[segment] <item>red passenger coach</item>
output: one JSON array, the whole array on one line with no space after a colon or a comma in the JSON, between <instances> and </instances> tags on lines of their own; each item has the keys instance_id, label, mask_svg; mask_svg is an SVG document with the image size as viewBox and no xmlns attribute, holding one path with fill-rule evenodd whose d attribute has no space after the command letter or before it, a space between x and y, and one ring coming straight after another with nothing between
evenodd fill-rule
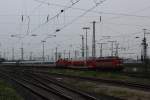
<instances>
[{"instance_id":1,"label":"red passenger coach","mask_svg":"<svg viewBox=\"0 0 150 100\"><path fill-rule=\"evenodd\" d=\"M71 61L64 59L58 59L60 60L56 61L56 66L59 67L66 67L70 65L71 65Z\"/></svg>"},{"instance_id":2,"label":"red passenger coach","mask_svg":"<svg viewBox=\"0 0 150 100\"><path fill-rule=\"evenodd\" d=\"M95 59L91 58L88 58L87 61L83 60L75 60L59 59L56 63L56 64L58 67L62 67L75 68L80 68L78 67L83 68L81 67L86 68L98 69L111 70L119 70L123 69L123 62L121 58L117 57L102 57L98 58L93 58Z\"/></svg>"},{"instance_id":3,"label":"red passenger coach","mask_svg":"<svg viewBox=\"0 0 150 100\"><path fill-rule=\"evenodd\" d=\"M113 70L121 70L123 67L123 60L121 58L115 57L108 57L104 58L96 58L95 61L95 68L106 69L107 69L110 70L108 69Z\"/></svg>"},{"instance_id":4,"label":"red passenger coach","mask_svg":"<svg viewBox=\"0 0 150 100\"><path fill-rule=\"evenodd\" d=\"M84 66L85 65L85 61L81 60L73 60L72 62L72 66Z\"/></svg>"}]
</instances>

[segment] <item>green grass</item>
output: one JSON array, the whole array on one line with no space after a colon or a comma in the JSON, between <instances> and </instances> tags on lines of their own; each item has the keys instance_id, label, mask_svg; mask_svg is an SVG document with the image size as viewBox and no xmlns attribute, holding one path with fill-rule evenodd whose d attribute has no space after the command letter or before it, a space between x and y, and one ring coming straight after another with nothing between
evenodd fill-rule
<instances>
[{"instance_id":1,"label":"green grass","mask_svg":"<svg viewBox=\"0 0 150 100\"><path fill-rule=\"evenodd\" d=\"M95 71L83 71L68 69L50 69L49 73L50 71L50 73L54 73L68 75L73 75L87 77L103 78L109 78L113 79L111 78L116 79L127 79L128 77L127 76L123 76L122 74L122 76L115 72L109 72Z\"/></svg>"},{"instance_id":2,"label":"green grass","mask_svg":"<svg viewBox=\"0 0 150 100\"><path fill-rule=\"evenodd\" d=\"M75 76L88 77L101 78L108 79L121 80L133 82L148 84L150 84L150 79L136 78L128 76L121 74L119 73L121 72L109 72L95 71L84 71L69 69L51 69L50 68L49 73L52 73L56 74L54 73L58 74L71 75Z\"/></svg>"},{"instance_id":3,"label":"green grass","mask_svg":"<svg viewBox=\"0 0 150 100\"><path fill-rule=\"evenodd\" d=\"M11 86L0 80L0 100L23 100L16 92Z\"/></svg>"},{"instance_id":4,"label":"green grass","mask_svg":"<svg viewBox=\"0 0 150 100\"><path fill-rule=\"evenodd\" d=\"M115 87L110 86L110 87L106 85L106 87L103 83L102 85L98 83L86 81L82 81L73 79L64 79L61 81L71 86L72 87L74 87L83 91L94 94L99 96L100 94L100 96L103 95L107 95L116 97L120 98L124 100L150 100L150 96L146 94L140 92L134 91L131 90L131 91L127 89Z\"/></svg>"},{"instance_id":5,"label":"green grass","mask_svg":"<svg viewBox=\"0 0 150 100\"><path fill-rule=\"evenodd\" d=\"M133 91L129 89L118 87L108 86L104 84L100 84L95 82L83 81L78 80L74 79L65 79L61 80L61 81L71 86L72 87L74 87L83 91L94 94L99 96L100 95L107 95L116 97L120 98L124 100L150 100L150 98L149 94L146 94L142 92L137 91Z\"/></svg>"},{"instance_id":6,"label":"green grass","mask_svg":"<svg viewBox=\"0 0 150 100\"><path fill-rule=\"evenodd\" d=\"M125 88L112 86L108 86L104 84L102 84L102 85L96 82L84 81L82 81L74 79L70 78L72 79L63 79L62 81L65 83L70 84L70 86L75 87L83 91L85 91L89 93L93 93L97 95L108 95L116 97L127 100L150 100L150 98L149 94L143 93L144 92L135 91ZM110 72L94 71L83 71L68 69L50 69L49 73L55 73L59 74L79 76L88 77L103 78L110 79L114 79L128 81L140 83L145 83L150 84L150 80L144 79L137 79L123 75L119 74L121 73L114 72Z\"/></svg>"}]
</instances>

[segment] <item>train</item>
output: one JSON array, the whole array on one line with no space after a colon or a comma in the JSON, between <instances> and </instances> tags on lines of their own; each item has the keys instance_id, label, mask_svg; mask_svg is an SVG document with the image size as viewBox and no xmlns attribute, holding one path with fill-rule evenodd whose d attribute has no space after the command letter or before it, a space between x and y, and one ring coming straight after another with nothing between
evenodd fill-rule
<instances>
[{"instance_id":1,"label":"train","mask_svg":"<svg viewBox=\"0 0 150 100\"><path fill-rule=\"evenodd\" d=\"M84 68L93 69L110 70L122 70L124 68L123 63L123 59L122 59L118 57L99 57L95 58L87 58L87 60L83 59L70 59L66 58L66 59L59 58L56 62L46 61L42 62L44 61L18 61L10 62L12 61L6 62L2 62L1 65L6 66L18 66L22 67L20 66L33 67L49 67L70 68Z\"/></svg>"},{"instance_id":2,"label":"train","mask_svg":"<svg viewBox=\"0 0 150 100\"><path fill-rule=\"evenodd\" d=\"M26 60L22 61L18 60L19 61L7 61L1 62L0 66L1 65L2 66L12 66L12 67L16 66L23 67L21 66L26 67L55 67L56 63L55 65L55 62L49 61L38 61L34 60L32 61Z\"/></svg>"},{"instance_id":3,"label":"train","mask_svg":"<svg viewBox=\"0 0 150 100\"><path fill-rule=\"evenodd\" d=\"M0 63L4 62L6 60L4 58L0 58Z\"/></svg>"},{"instance_id":4,"label":"train","mask_svg":"<svg viewBox=\"0 0 150 100\"><path fill-rule=\"evenodd\" d=\"M81 59L79 60L72 60L64 59L60 59L56 61L56 65L57 67L61 67L76 68L84 68L95 69L110 70L122 70L123 68L123 59L122 59L118 57L99 57L97 58L89 58L86 60Z\"/></svg>"}]
</instances>

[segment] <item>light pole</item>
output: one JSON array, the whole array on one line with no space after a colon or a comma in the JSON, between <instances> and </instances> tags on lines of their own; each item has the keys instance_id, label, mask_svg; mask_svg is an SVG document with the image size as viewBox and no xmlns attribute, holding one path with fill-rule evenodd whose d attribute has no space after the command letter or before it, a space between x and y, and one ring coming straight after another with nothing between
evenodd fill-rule
<instances>
[{"instance_id":1,"label":"light pole","mask_svg":"<svg viewBox=\"0 0 150 100\"><path fill-rule=\"evenodd\" d=\"M91 29L88 27L83 27L84 30L86 30L86 63L87 61L88 54L88 50L87 39L87 30Z\"/></svg>"},{"instance_id":2,"label":"light pole","mask_svg":"<svg viewBox=\"0 0 150 100\"><path fill-rule=\"evenodd\" d=\"M43 45L42 44L43 49L42 58L44 63L45 59L45 49L44 51L45 44L43 43L47 42L43 40L41 41Z\"/></svg>"}]
</instances>

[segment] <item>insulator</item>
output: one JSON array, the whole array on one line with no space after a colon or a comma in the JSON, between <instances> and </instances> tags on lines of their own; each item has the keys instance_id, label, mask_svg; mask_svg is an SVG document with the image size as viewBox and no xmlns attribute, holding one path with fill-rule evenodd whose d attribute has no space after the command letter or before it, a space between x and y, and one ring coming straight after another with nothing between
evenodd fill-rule
<instances>
[{"instance_id":1,"label":"insulator","mask_svg":"<svg viewBox=\"0 0 150 100\"><path fill-rule=\"evenodd\" d=\"M56 32L59 32L60 30L61 29L56 29Z\"/></svg>"},{"instance_id":2,"label":"insulator","mask_svg":"<svg viewBox=\"0 0 150 100\"><path fill-rule=\"evenodd\" d=\"M49 14L47 17L47 23L49 20Z\"/></svg>"},{"instance_id":3,"label":"insulator","mask_svg":"<svg viewBox=\"0 0 150 100\"><path fill-rule=\"evenodd\" d=\"M101 21L101 15L100 17L100 23Z\"/></svg>"},{"instance_id":4,"label":"insulator","mask_svg":"<svg viewBox=\"0 0 150 100\"><path fill-rule=\"evenodd\" d=\"M64 10L61 10L61 12L64 12Z\"/></svg>"},{"instance_id":5,"label":"insulator","mask_svg":"<svg viewBox=\"0 0 150 100\"><path fill-rule=\"evenodd\" d=\"M22 17L22 23L24 19L24 18L23 14Z\"/></svg>"}]
</instances>

